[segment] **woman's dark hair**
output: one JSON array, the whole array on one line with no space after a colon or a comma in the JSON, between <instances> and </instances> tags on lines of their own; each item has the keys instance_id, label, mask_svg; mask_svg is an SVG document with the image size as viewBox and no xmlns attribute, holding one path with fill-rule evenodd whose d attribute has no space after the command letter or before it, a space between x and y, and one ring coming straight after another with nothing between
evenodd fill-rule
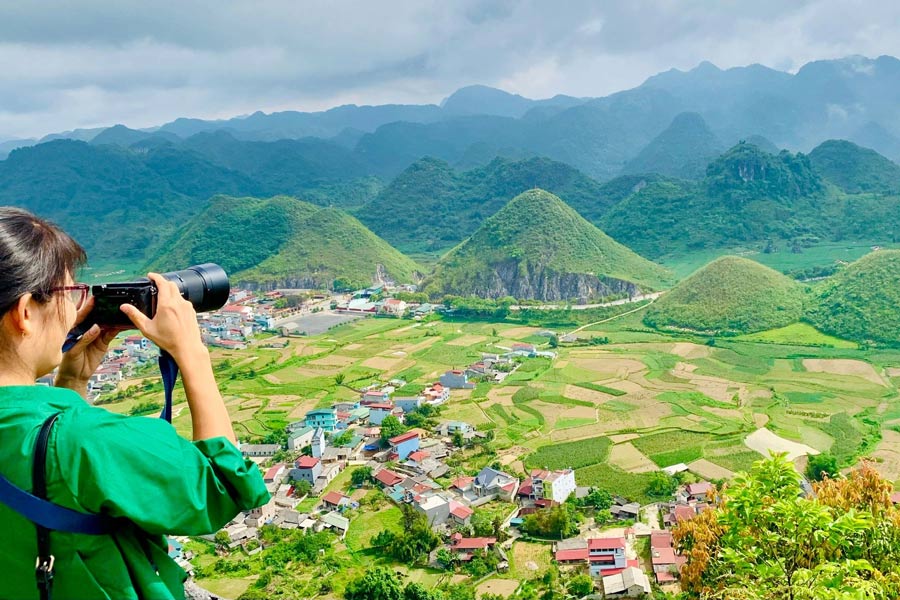
<instances>
[{"instance_id":1,"label":"woman's dark hair","mask_svg":"<svg viewBox=\"0 0 900 600\"><path fill-rule=\"evenodd\" d=\"M75 274L76 269L86 262L85 250L72 238L55 225L20 208L0 206L0 316L4 315L24 294L31 293L37 302L47 303L52 296L50 289L64 284L67 273Z\"/></svg>"}]
</instances>

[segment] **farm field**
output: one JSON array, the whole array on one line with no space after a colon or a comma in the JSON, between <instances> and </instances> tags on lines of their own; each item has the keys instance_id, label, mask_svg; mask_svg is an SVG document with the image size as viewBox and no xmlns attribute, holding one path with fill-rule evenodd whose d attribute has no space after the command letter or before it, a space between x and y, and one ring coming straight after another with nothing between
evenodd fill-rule
<instances>
[{"instance_id":1,"label":"farm field","mask_svg":"<svg viewBox=\"0 0 900 600\"><path fill-rule=\"evenodd\" d=\"M556 359L528 359L501 384L481 384L473 391L454 390L441 418L465 421L494 433L496 450L520 447L525 466L586 468L602 463L628 477L639 477L650 468L703 459L727 471L748 467L754 449L744 440L762 426L787 442L806 445L819 452L832 451L849 461L863 450L872 451L894 424L880 425L899 409L895 375L900 367L900 350L859 350L833 338L835 347L790 345L775 342L790 337L776 330L758 340L720 338L713 347L692 338L678 339L643 327L639 313L584 334L609 337L610 344L595 346L559 346ZM367 319L348 323L319 336L290 339L286 349L253 348L241 351L215 351L213 355L221 388L240 438L262 438L313 408L356 397L355 388L400 377L410 386L430 385L447 369L462 367L479 359L482 353L501 353L511 342L540 339L535 328L480 322L414 322L391 319ZM179 432L189 434L190 417L183 409L174 420ZM801 344L818 334L809 325L797 325ZM126 410L142 399L109 406L114 410ZM893 447L884 442L879 448L884 456L892 456ZM616 450L609 463L611 445L630 444ZM625 433L628 440L613 442Z\"/></svg>"},{"instance_id":2,"label":"farm field","mask_svg":"<svg viewBox=\"0 0 900 600\"><path fill-rule=\"evenodd\" d=\"M453 390L440 419L465 421L493 434L492 454L462 452L446 482L497 461L508 471L523 477L530 468L574 468L578 485L593 486L645 503L654 500L646 494L652 470L684 462L697 478L719 479L746 469L767 450L833 452L847 467L861 455L873 456L876 467L890 480L900 477L900 399L897 390L900 350L860 349L839 340L822 346L784 344L792 336L776 331L757 340L719 337L712 346L702 337L665 335L642 326L639 313L588 328L579 335L609 338L607 345L559 345L555 359L528 358L501 384L478 384L474 390ZM213 351L216 374L239 437L246 441L263 439L311 409L358 397L358 388L400 377L410 390L433 383L447 369L465 367L487 353L503 352L512 342L529 340L544 350L551 350L533 328L486 322L413 321L369 318L348 323L317 336L287 339L286 348L251 347L245 351ZM348 566L334 586L336 599L345 582L380 561L366 546L379 529L397 529L400 513L391 505L355 516L339 553ZM517 542L512 549L509 572L484 581L485 589L508 591L517 576L531 577L545 568L550 556L545 545ZM174 424L183 435L190 434L190 420L179 392ZM434 585L442 575L414 568L408 577ZM246 580L209 582L225 594L250 583ZM122 412L151 397L139 394L109 408ZM821 334L802 325L801 344ZM347 491L348 479L343 475L328 488Z\"/></svg>"}]
</instances>

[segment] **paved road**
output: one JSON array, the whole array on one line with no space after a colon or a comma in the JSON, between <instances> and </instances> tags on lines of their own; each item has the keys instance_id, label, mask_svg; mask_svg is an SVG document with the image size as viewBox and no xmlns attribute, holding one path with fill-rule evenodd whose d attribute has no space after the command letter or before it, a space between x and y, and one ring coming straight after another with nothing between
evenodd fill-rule
<instances>
[{"instance_id":1,"label":"paved road","mask_svg":"<svg viewBox=\"0 0 900 600\"><path fill-rule=\"evenodd\" d=\"M654 300L661 296L663 292L657 292L655 293L635 296L604 303L589 304L581 305L551 305L547 304L543 305L529 306L512 305L509 309L514 310L528 309L551 310L569 308L573 310L583 310L597 308L616 306L649 300Z\"/></svg>"}]
</instances>

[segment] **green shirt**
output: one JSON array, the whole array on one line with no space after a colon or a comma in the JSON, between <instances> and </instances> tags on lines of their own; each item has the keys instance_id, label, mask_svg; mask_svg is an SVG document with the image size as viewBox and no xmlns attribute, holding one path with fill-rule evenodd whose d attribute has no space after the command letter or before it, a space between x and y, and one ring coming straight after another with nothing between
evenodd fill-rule
<instances>
[{"instance_id":1,"label":"green shirt","mask_svg":"<svg viewBox=\"0 0 900 600\"><path fill-rule=\"evenodd\" d=\"M71 390L38 386L0 386L0 473L22 489L32 490L31 472L35 442L43 421L52 414L61 412L49 439L46 471L48 496L53 503L79 511L127 518L113 535L94 536L56 532L51 533L51 551L55 558L54 600L79 599L139 599L167 600L183 598L184 571L168 556L164 534L193 535L213 533L241 512L264 504L270 498L257 466L244 458L231 442L221 436L192 443L179 436L171 425L162 419L124 416L91 406ZM3 532L0 556L0 599L38 599L35 576L36 536L34 524L0 503L0 526Z\"/></svg>"}]
</instances>

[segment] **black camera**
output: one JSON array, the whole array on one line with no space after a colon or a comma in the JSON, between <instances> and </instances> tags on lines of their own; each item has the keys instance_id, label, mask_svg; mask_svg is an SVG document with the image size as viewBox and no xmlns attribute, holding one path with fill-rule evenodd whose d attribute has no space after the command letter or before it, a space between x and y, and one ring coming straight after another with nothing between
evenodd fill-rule
<instances>
[{"instance_id":1,"label":"black camera","mask_svg":"<svg viewBox=\"0 0 900 600\"><path fill-rule=\"evenodd\" d=\"M148 317L152 318L156 311L157 289L155 284L145 277L131 282L121 282L93 285L91 291L94 298L94 305L92 310L78 329L84 332L95 323L105 327L132 326L131 320L118 308L123 304L132 304ZM230 291L229 279L225 271L218 264L206 263L175 271L161 274L165 279L176 283L182 296L191 302L198 313L219 309L226 304Z\"/></svg>"}]
</instances>

